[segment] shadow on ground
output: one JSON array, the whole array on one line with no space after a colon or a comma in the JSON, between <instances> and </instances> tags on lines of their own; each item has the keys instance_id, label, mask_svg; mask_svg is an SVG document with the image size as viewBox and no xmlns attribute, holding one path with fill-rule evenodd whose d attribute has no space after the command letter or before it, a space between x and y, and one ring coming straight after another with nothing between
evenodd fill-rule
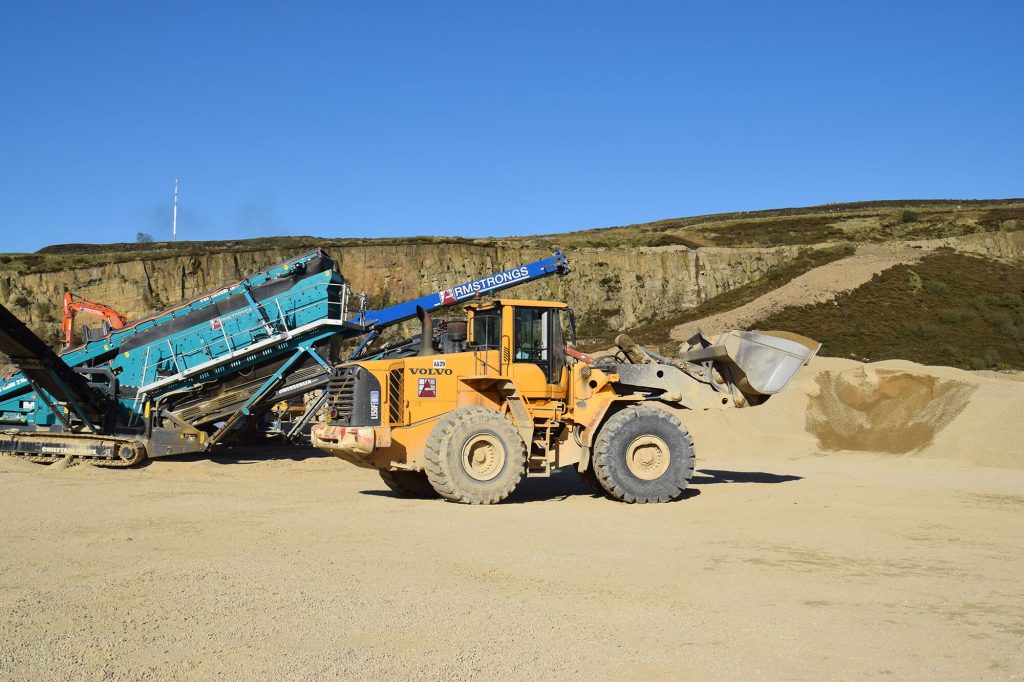
<instances>
[{"instance_id":1,"label":"shadow on ground","mask_svg":"<svg viewBox=\"0 0 1024 682\"><path fill-rule=\"evenodd\" d=\"M702 469L696 471L697 475L692 478L691 483L697 485L725 483L748 483L775 484L801 480L802 476L769 473L765 472L748 472Z\"/></svg>"},{"instance_id":2,"label":"shadow on ground","mask_svg":"<svg viewBox=\"0 0 1024 682\"><path fill-rule=\"evenodd\" d=\"M304 461L308 459L333 458L333 456L309 446L268 444L256 446L240 446L216 448L211 452L203 452L159 457L155 459L148 459L138 466L147 467L155 461L189 462L206 461L224 465L235 464L251 464L274 460Z\"/></svg>"},{"instance_id":3,"label":"shadow on ground","mask_svg":"<svg viewBox=\"0 0 1024 682\"><path fill-rule=\"evenodd\" d=\"M581 496L596 497L570 466L553 472L549 478L526 478L507 499L504 503L511 504L545 501L560 501L573 497ZM800 480L801 476L758 472L748 472L701 469L691 482L694 485L700 485L724 483L747 483L774 484ZM386 487L382 481L380 489L366 490L359 491L364 495L399 498L399 496ZM701 490L691 487L684 490L679 500L685 500L698 496Z\"/></svg>"},{"instance_id":4,"label":"shadow on ground","mask_svg":"<svg viewBox=\"0 0 1024 682\"><path fill-rule=\"evenodd\" d=\"M596 497L579 478L572 468L568 467L551 472L551 476L547 478L524 478L514 492L505 500L504 504L512 504L528 502L549 501L553 500L558 501L577 496L583 496ZM401 497L388 489L382 481L379 489L365 490L359 492L364 495L397 498Z\"/></svg>"}]
</instances>

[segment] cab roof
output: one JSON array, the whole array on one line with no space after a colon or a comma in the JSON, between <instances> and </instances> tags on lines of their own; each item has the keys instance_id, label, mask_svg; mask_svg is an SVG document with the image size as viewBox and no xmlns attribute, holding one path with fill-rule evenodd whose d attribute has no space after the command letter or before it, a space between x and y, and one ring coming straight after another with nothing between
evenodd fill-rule
<instances>
[{"instance_id":1,"label":"cab roof","mask_svg":"<svg viewBox=\"0 0 1024 682\"><path fill-rule=\"evenodd\" d=\"M488 308L496 306L531 307L537 308L539 307L559 309L566 309L570 306L562 302L520 299L502 298L493 298L471 302L465 307L472 308Z\"/></svg>"}]
</instances>

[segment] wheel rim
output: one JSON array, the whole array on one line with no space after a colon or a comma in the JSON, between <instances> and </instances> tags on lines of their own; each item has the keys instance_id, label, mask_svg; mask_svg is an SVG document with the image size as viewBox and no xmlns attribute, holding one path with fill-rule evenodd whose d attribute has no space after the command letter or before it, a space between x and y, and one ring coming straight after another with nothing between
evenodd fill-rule
<instances>
[{"instance_id":1,"label":"wheel rim","mask_svg":"<svg viewBox=\"0 0 1024 682\"><path fill-rule=\"evenodd\" d=\"M503 467L505 462L505 454L504 449L496 437L489 434L478 434L471 437L466 443L462 452L463 468L470 477L478 481L489 481L496 477Z\"/></svg>"},{"instance_id":2,"label":"wheel rim","mask_svg":"<svg viewBox=\"0 0 1024 682\"><path fill-rule=\"evenodd\" d=\"M646 435L634 439L626 449L626 463L629 470L633 475L642 480L653 480L658 478L667 471L671 458L670 450L664 440L656 436Z\"/></svg>"}]
</instances>

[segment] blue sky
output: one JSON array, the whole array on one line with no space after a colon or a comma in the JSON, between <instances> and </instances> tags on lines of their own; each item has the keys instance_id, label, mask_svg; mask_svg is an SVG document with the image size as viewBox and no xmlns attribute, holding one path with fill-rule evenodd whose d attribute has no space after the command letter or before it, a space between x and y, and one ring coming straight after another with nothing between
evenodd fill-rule
<instances>
[{"instance_id":1,"label":"blue sky","mask_svg":"<svg viewBox=\"0 0 1024 682\"><path fill-rule=\"evenodd\" d=\"M1024 195L1024 10L1019 2L707 2L452 3L0 2L0 251L26 251L51 243L131 241L139 230L169 239L173 178L182 178L179 239L224 239L292 233L335 237L434 234L478 236L552 232L706 213L884 198L998 198Z\"/></svg>"}]
</instances>

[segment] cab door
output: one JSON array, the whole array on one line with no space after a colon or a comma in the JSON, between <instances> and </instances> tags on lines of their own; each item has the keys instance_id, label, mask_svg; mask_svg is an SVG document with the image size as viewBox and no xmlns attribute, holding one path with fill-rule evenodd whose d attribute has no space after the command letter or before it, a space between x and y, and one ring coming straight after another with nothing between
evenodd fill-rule
<instances>
[{"instance_id":1,"label":"cab door","mask_svg":"<svg viewBox=\"0 0 1024 682\"><path fill-rule=\"evenodd\" d=\"M517 307L512 309L511 357L510 375L525 398L546 398L557 399L564 396L567 380L565 353L559 309L543 307Z\"/></svg>"}]
</instances>

